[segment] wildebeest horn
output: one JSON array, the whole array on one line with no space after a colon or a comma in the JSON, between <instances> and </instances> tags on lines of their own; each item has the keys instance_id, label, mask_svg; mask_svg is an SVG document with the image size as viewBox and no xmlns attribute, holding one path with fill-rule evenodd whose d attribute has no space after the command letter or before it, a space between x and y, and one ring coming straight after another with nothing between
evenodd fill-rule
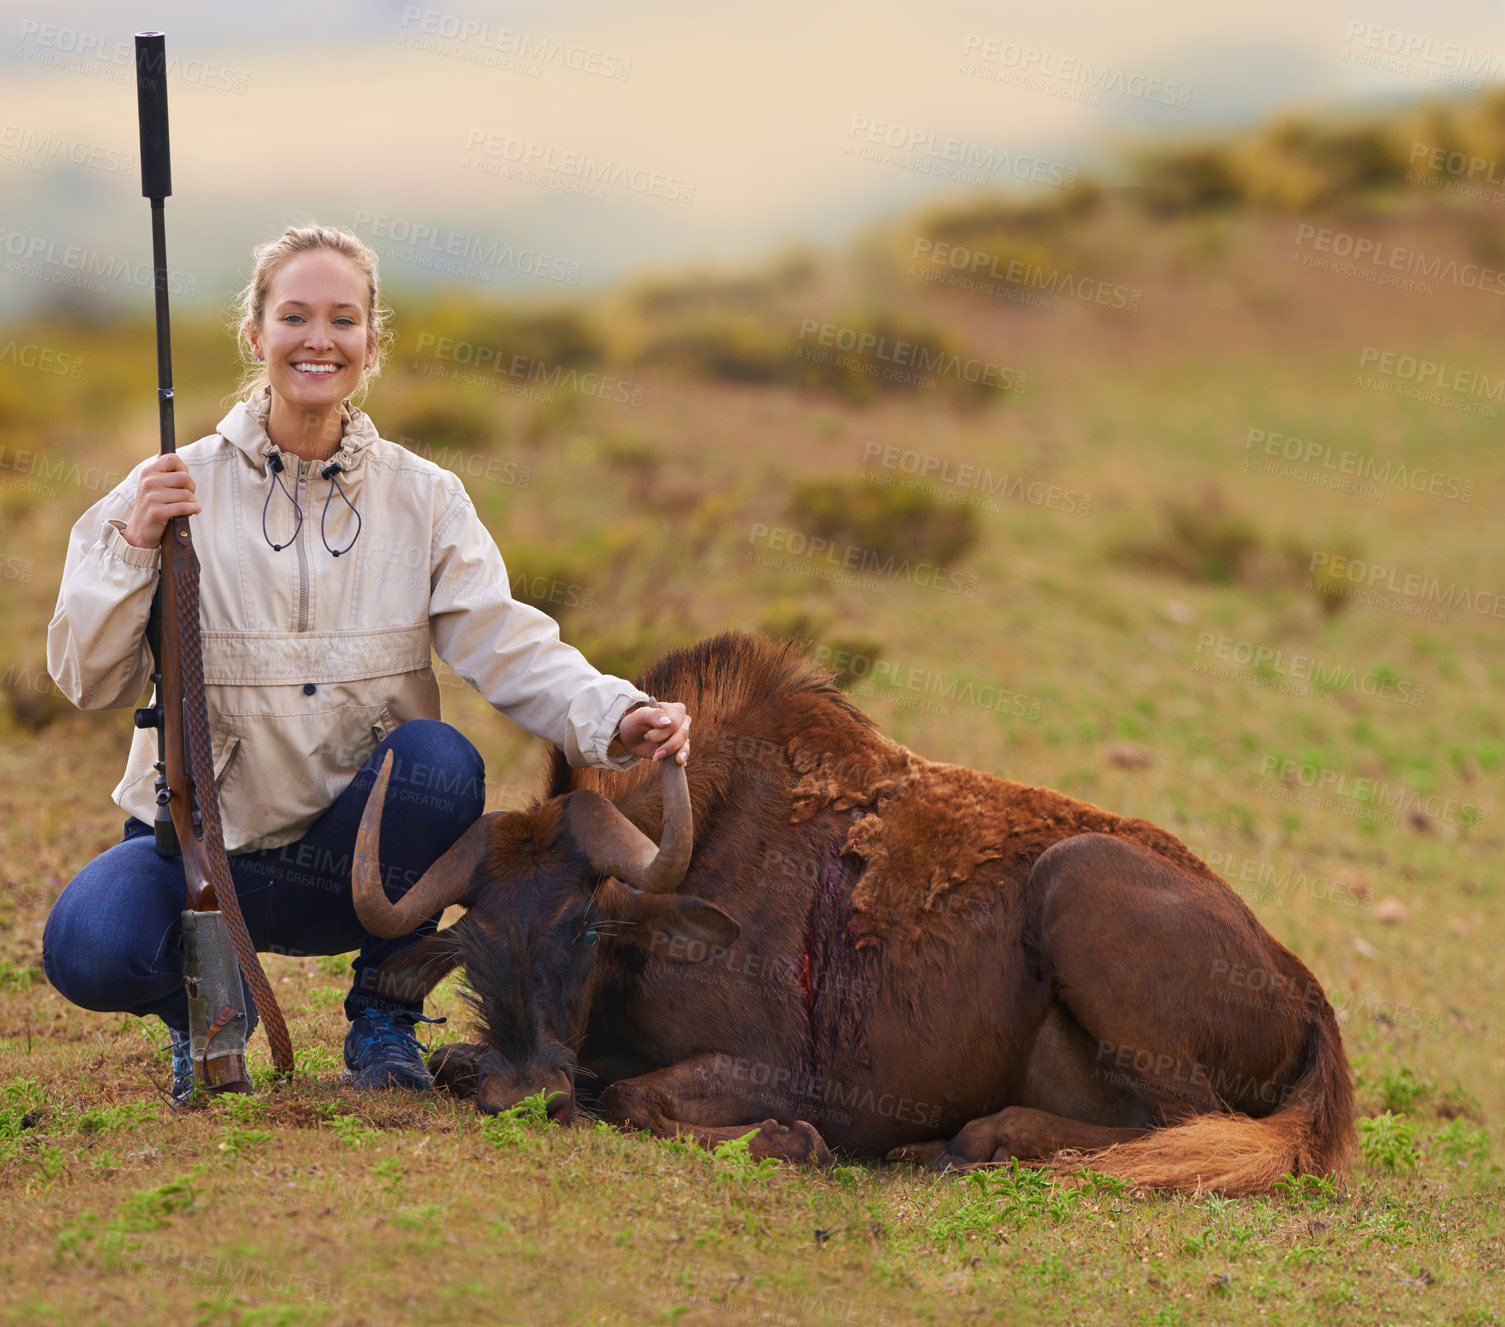
<instances>
[{"instance_id":1,"label":"wildebeest horn","mask_svg":"<svg viewBox=\"0 0 1505 1327\"><path fill-rule=\"evenodd\" d=\"M685 770L672 756L663 762L663 810L661 843L657 845L625 817L614 804L600 795L577 793L570 796L567 818L578 845L586 852L594 869L614 876L647 893L670 893L681 883L689 864L693 847L693 820Z\"/></svg>"},{"instance_id":2,"label":"wildebeest horn","mask_svg":"<svg viewBox=\"0 0 1505 1327\"><path fill-rule=\"evenodd\" d=\"M429 917L466 898L475 868L484 860L490 837L491 823L501 811L480 817L424 874L395 905L387 899L380 880L378 860L381 816L394 755L389 749L365 805L354 856L353 873L353 897L357 915L368 932L386 939L408 934Z\"/></svg>"}]
</instances>

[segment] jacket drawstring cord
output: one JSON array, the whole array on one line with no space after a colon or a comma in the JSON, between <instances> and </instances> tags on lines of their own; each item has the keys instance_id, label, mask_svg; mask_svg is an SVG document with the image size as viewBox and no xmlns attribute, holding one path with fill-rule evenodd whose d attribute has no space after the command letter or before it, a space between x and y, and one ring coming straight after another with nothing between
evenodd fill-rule
<instances>
[{"instance_id":1,"label":"jacket drawstring cord","mask_svg":"<svg viewBox=\"0 0 1505 1327\"><path fill-rule=\"evenodd\" d=\"M282 476L285 466L282 458L277 449L273 448L268 455L268 463L274 481L268 492L263 508L262 525L264 539L274 551L280 551L288 546L295 540L303 522L303 512L295 497L287 488ZM267 532L267 515L272 496L279 486L292 505L297 515L297 523L291 537L284 543L275 543Z\"/></svg>"},{"instance_id":2,"label":"jacket drawstring cord","mask_svg":"<svg viewBox=\"0 0 1505 1327\"><path fill-rule=\"evenodd\" d=\"M337 558L351 549L360 535L363 522L361 516L340 483L339 477L342 467L336 462L326 467L321 473L321 477L332 481L321 516L321 539L332 556ZM356 531L347 545L339 549L333 548L329 543L325 530L329 507L336 490L357 519Z\"/></svg>"}]
</instances>

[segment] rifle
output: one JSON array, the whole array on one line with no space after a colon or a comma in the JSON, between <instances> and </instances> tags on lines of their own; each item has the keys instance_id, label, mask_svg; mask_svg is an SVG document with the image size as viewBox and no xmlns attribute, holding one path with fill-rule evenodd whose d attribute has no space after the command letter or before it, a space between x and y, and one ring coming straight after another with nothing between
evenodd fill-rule
<instances>
[{"instance_id":1,"label":"rifle","mask_svg":"<svg viewBox=\"0 0 1505 1327\"><path fill-rule=\"evenodd\" d=\"M153 705L135 712L136 727L159 730L154 834L157 852L164 857L182 855L188 905L182 916L186 945L184 976L190 1017L190 1041L197 1085L213 1092L252 1090L244 1059L249 1022L242 973L265 1023L276 1067L290 1072L295 1062L286 1026L243 919L229 871L215 783L202 666L198 562L187 515L172 519L163 532L161 572L147 630L155 664ZM171 192L164 34L150 31L135 36L143 193L151 203L161 454L175 453L172 380L163 199Z\"/></svg>"}]
</instances>

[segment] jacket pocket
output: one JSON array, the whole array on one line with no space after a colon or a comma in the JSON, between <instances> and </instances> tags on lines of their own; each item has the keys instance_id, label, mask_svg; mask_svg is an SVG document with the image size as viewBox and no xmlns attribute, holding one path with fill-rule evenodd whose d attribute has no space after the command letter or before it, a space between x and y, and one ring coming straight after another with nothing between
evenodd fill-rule
<instances>
[{"instance_id":1,"label":"jacket pocket","mask_svg":"<svg viewBox=\"0 0 1505 1327\"><path fill-rule=\"evenodd\" d=\"M370 730L374 745L378 745L398 726L391 713L389 705L383 703L380 713L371 723Z\"/></svg>"},{"instance_id":2,"label":"jacket pocket","mask_svg":"<svg viewBox=\"0 0 1505 1327\"><path fill-rule=\"evenodd\" d=\"M214 780L217 789L221 786L240 748L241 739L239 735L216 733L211 746L211 753L213 758Z\"/></svg>"}]
</instances>

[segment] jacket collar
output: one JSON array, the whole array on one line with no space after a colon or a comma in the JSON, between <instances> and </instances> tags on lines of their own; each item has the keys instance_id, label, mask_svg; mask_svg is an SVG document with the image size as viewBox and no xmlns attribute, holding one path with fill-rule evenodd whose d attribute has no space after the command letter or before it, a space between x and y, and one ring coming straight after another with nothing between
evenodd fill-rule
<instances>
[{"instance_id":1,"label":"jacket collar","mask_svg":"<svg viewBox=\"0 0 1505 1327\"><path fill-rule=\"evenodd\" d=\"M264 387L249 398L236 403L218 425L218 432L236 447L259 470L265 471L269 454L273 445L266 431L266 421L270 406L270 389ZM343 429L339 448L325 465L334 462L339 464L343 473L347 475L357 468L379 435L370 418L347 400L342 407Z\"/></svg>"}]
</instances>

